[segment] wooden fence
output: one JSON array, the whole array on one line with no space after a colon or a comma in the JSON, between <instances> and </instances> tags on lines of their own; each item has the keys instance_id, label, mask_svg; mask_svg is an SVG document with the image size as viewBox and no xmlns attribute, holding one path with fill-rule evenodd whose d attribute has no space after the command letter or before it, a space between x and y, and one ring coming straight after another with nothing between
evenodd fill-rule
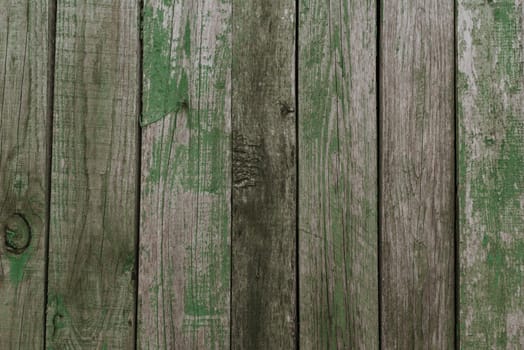
<instances>
[{"instance_id":1,"label":"wooden fence","mask_svg":"<svg viewBox=\"0 0 524 350\"><path fill-rule=\"evenodd\" d=\"M524 2L518 0L101 0L0 0L0 349L466 349L524 349Z\"/></svg>"}]
</instances>

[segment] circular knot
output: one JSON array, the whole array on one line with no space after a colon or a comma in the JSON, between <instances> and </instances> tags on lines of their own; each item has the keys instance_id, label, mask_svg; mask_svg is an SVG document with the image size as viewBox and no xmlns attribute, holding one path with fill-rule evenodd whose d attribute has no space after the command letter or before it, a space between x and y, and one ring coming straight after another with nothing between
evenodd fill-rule
<instances>
[{"instance_id":1,"label":"circular knot","mask_svg":"<svg viewBox=\"0 0 524 350\"><path fill-rule=\"evenodd\" d=\"M7 219L4 230L5 236L5 243L7 251L14 253L19 254L26 250L30 243L31 239L31 231L30 226L28 222L23 215L16 213Z\"/></svg>"}]
</instances>

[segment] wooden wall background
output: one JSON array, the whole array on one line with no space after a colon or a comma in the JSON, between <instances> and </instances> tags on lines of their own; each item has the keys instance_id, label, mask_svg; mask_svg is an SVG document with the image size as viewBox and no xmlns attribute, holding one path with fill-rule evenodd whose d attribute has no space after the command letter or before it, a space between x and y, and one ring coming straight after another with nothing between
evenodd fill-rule
<instances>
[{"instance_id":1,"label":"wooden wall background","mask_svg":"<svg viewBox=\"0 0 524 350\"><path fill-rule=\"evenodd\" d=\"M0 338L4 349L524 349L524 3L520 0L248 0L0 0Z\"/></svg>"}]
</instances>

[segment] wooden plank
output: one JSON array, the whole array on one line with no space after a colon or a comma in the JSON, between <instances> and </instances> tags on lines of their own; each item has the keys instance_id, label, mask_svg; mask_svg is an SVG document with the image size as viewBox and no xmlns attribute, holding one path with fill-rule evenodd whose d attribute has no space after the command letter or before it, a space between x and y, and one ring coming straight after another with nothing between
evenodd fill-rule
<instances>
[{"instance_id":1,"label":"wooden plank","mask_svg":"<svg viewBox=\"0 0 524 350\"><path fill-rule=\"evenodd\" d=\"M49 54L48 45L48 1L28 1L0 0L0 25L0 251L0 331L1 347L7 349L37 349L43 347L45 297L45 265L46 235L48 219L48 159L47 154L50 132L50 119L48 99Z\"/></svg>"},{"instance_id":2,"label":"wooden plank","mask_svg":"<svg viewBox=\"0 0 524 350\"><path fill-rule=\"evenodd\" d=\"M413 348L450 349L454 346L454 115L454 2L450 0L440 1L418 0L383 1L381 11L380 76L381 198L381 303L382 315L381 334L382 346L386 349L409 349Z\"/></svg>"},{"instance_id":3,"label":"wooden plank","mask_svg":"<svg viewBox=\"0 0 524 350\"><path fill-rule=\"evenodd\" d=\"M134 273L137 225L136 214L138 115L138 1L115 1L59 0L57 6L55 97L54 109L51 214L47 323L47 348L133 349L134 345L135 283Z\"/></svg>"},{"instance_id":4,"label":"wooden plank","mask_svg":"<svg viewBox=\"0 0 524 350\"><path fill-rule=\"evenodd\" d=\"M460 349L520 349L524 347L524 116L523 92L524 72L524 4L519 0L487 1L459 0L457 11L458 74L457 79L459 152L458 157L459 174L460 292Z\"/></svg>"},{"instance_id":5,"label":"wooden plank","mask_svg":"<svg viewBox=\"0 0 524 350\"><path fill-rule=\"evenodd\" d=\"M333 2L327 1L306 0L300 2L299 105L299 174L300 314L300 349L378 349L378 318L377 201L377 147L376 66L376 2L367 0Z\"/></svg>"},{"instance_id":6,"label":"wooden plank","mask_svg":"<svg viewBox=\"0 0 524 350\"><path fill-rule=\"evenodd\" d=\"M295 347L296 335L296 257L296 187L295 82L295 0L254 1L233 0L233 60L232 75L233 99L232 104L233 130L232 260L232 349L291 349Z\"/></svg>"},{"instance_id":7,"label":"wooden plank","mask_svg":"<svg viewBox=\"0 0 524 350\"><path fill-rule=\"evenodd\" d=\"M144 11L143 33L144 85L143 108L142 172L139 280L139 326L138 333L140 349L229 349L230 278L231 118L231 2L219 0L186 0L182 1L146 0Z\"/></svg>"}]
</instances>

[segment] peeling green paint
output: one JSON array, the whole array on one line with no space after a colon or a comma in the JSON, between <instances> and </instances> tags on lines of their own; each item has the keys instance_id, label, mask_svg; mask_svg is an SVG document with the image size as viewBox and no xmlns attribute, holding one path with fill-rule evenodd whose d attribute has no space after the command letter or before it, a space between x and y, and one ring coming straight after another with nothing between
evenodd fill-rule
<instances>
[{"instance_id":1,"label":"peeling green paint","mask_svg":"<svg viewBox=\"0 0 524 350\"><path fill-rule=\"evenodd\" d=\"M148 329L152 338L147 343L152 346L168 346L170 336L182 339L180 344L189 346L203 336L208 348L228 348L230 258L229 235L230 225L229 196L230 178L230 134L226 110L230 93L227 89L231 62L230 18L222 19L223 13L231 5L223 0L213 12L201 13L183 4L149 4L146 0L144 15L144 85L142 127L161 120L161 125L149 144L151 157L147 159L143 196L162 196L162 213L172 212L184 227L176 233L184 250L182 256L166 259L172 252L162 243L167 237L160 237L156 274L148 289L148 306L157 316L156 330ZM166 307L181 307L184 311L181 328L178 323L173 325L165 311ZM208 32L210 24L216 29L223 25L224 31L218 31L213 39ZM173 15L179 9L184 14L182 21L174 20ZM177 207L181 200L188 201L183 213ZM179 295L178 288L183 288L183 295Z\"/></svg>"},{"instance_id":2,"label":"peeling green paint","mask_svg":"<svg viewBox=\"0 0 524 350\"><path fill-rule=\"evenodd\" d=\"M524 195L524 121L521 110L523 67L520 41L522 33L522 6L511 0L489 1L485 4L462 0L459 4L458 19L459 67L469 67L457 74L459 150L458 154L460 254L461 264L460 285L460 349L496 348L501 349L518 347L524 333L519 325L509 323L510 315L524 308L524 303L520 295L524 280L524 238L521 234L524 227L523 211Z\"/></svg>"}]
</instances>

